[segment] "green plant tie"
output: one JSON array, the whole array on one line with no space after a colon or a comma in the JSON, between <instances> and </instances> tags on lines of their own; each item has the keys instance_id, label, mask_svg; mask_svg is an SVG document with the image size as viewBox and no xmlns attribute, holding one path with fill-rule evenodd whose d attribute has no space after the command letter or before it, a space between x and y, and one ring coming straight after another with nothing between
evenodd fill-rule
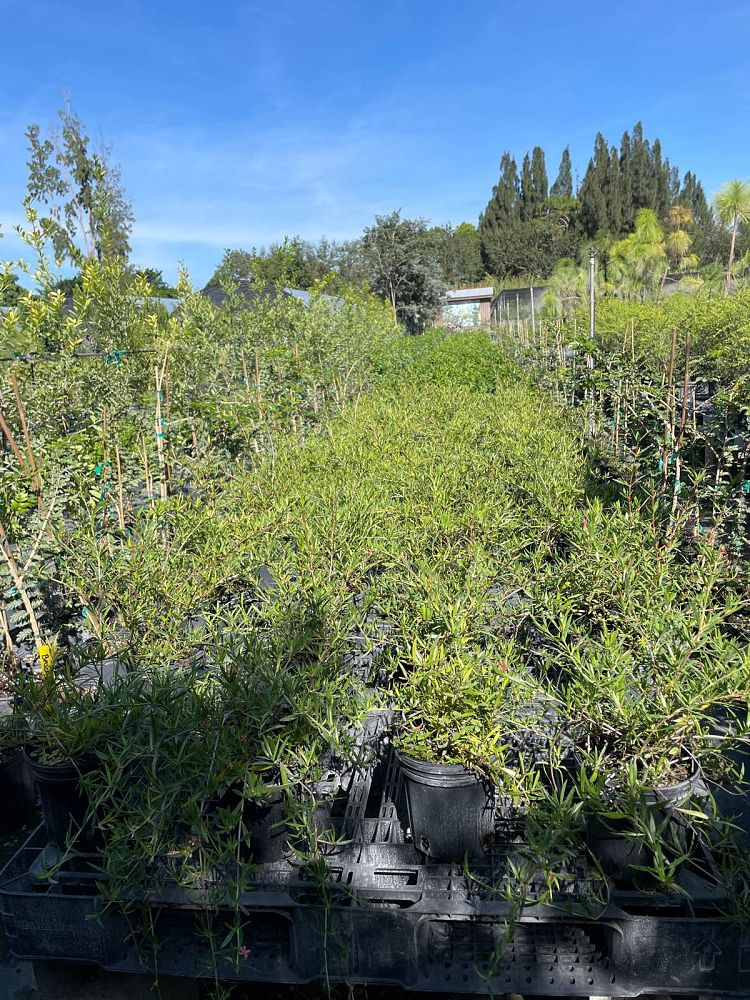
<instances>
[{"instance_id":1,"label":"green plant tie","mask_svg":"<svg viewBox=\"0 0 750 1000\"><path fill-rule=\"evenodd\" d=\"M745 495L750 494L750 480L746 480L742 482L742 491Z\"/></svg>"},{"instance_id":2,"label":"green plant tie","mask_svg":"<svg viewBox=\"0 0 750 1000\"><path fill-rule=\"evenodd\" d=\"M116 369L119 369L121 359L128 353L127 349L115 349L105 356L105 363L108 364L114 362Z\"/></svg>"}]
</instances>

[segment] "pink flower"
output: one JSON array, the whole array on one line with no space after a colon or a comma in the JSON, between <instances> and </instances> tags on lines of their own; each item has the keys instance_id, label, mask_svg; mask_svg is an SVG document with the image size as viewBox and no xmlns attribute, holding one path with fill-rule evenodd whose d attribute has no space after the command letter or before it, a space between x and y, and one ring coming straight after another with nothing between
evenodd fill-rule
<instances>
[{"instance_id":1,"label":"pink flower","mask_svg":"<svg viewBox=\"0 0 750 1000\"><path fill-rule=\"evenodd\" d=\"M585 517L583 517L581 522L584 529L587 528L588 524L588 519Z\"/></svg>"},{"instance_id":2,"label":"pink flower","mask_svg":"<svg viewBox=\"0 0 750 1000\"><path fill-rule=\"evenodd\" d=\"M250 951L247 947L243 945L238 950L239 958L240 956L243 960L247 960L250 955Z\"/></svg>"}]
</instances>

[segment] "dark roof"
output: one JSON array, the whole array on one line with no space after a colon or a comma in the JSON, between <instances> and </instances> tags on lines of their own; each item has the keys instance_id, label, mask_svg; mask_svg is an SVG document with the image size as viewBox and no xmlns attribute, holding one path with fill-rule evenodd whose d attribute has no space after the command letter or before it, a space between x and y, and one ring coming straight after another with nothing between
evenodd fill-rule
<instances>
[{"instance_id":1,"label":"dark roof","mask_svg":"<svg viewBox=\"0 0 750 1000\"><path fill-rule=\"evenodd\" d=\"M310 295L309 291L284 287L280 288L272 284L268 285L260 292L247 283L241 282L236 285L237 292L248 305L259 298L275 299L279 296L283 298L294 298L302 302L305 306L309 306L310 300ZM228 296L221 284L213 283L204 287L201 293L215 305L220 306L225 302ZM337 305L343 301L338 297L327 295L321 295L320 298L325 301L329 301Z\"/></svg>"},{"instance_id":2,"label":"dark roof","mask_svg":"<svg viewBox=\"0 0 750 1000\"><path fill-rule=\"evenodd\" d=\"M248 303L250 303L259 297L260 294L265 297L276 298L276 288L270 285L265 288L262 293L260 293L249 284L244 282L239 282L235 287L238 294ZM220 283L216 282L208 285L203 288L201 294L210 300L214 305L219 306L223 304L228 297L227 293L224 288Z\"/></svg>"}]
</instances>

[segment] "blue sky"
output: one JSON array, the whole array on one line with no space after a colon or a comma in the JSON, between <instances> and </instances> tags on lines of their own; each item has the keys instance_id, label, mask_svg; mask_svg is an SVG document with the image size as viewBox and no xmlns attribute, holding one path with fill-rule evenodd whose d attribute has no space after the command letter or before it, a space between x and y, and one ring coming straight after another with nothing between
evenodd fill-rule
<instances>
[{"instance_id":1,"label":"blue sky","mask_svg":"<svg viewBox=\"0 0 750 1000\"><path fill-rule=\"evenodd\" d=\"M445 222L476 221L496 181L501 153L508 148L519 158L536 142L544 147L552 180L562 148L569 143L575 166L582 176L598 129L614 142L640 118L649 137L660 136L666 153L683 170L694 169L710 193L731 176L750 177L750 0L586 0L563 4L540 0L337 0L260 2L175 0L0 0L4 40L0 74L0 223L5 234L0 253L5 259L21 252L11 227L20 220L25 183L25 128L28 122L51 123L65 89L88 128L111 144L135 210L134 260L175 278L177 261L185 261L196 284L205 282L226 247L261 245L289 234L340 239L356 236L377 214L399 207L407 214Z\"/></svg>"}]
</instances>

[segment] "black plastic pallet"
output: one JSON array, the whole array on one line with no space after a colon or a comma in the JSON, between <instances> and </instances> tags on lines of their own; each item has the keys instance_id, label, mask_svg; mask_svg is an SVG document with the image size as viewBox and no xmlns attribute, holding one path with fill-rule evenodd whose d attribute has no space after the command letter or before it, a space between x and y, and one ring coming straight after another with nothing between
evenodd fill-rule
<instances>
[{"instance_id":1,"label":"black plastic pallet","mask_svg":"<svg viewBox=\"0 0 750 1000\"><path fill-rule=\"evenodd\" d=\"M373 751L372 763L355 772L330 773L325 784L331 822L344 842L330 851L326 884L313 880L295 857L261 866L240 902L246 915L241 941L217 959L221 979L289 983L340 981L455 993L520 993L540 995L635 996L644 993L750 995L750 930L721 920L721 894L708 882L689 872L684 876L691 901L679 893L656 895L615 889L591 873L583 859L571 869L555 897L535 900L533 884L527 888L527 906L515 913L506 893L520 845L512 822L499 821L495 845L488 856L469 870L458 864L428 864L409 842L399 773L386 740L388 713L374 714L363 736ZM40 826L0 874L0 908L13 954L20 958L83 961L121 972L154 971L154 962L120 912L102 909L95 872L80 857L64 864L53 882L45 873L53 856ZM216 884L188 891L172 886L151 903L159 939L158 970L164 975L212 976L214 964L207 939L200 930L208 898L216 900Z\"/></svg>"}]
</instances>

